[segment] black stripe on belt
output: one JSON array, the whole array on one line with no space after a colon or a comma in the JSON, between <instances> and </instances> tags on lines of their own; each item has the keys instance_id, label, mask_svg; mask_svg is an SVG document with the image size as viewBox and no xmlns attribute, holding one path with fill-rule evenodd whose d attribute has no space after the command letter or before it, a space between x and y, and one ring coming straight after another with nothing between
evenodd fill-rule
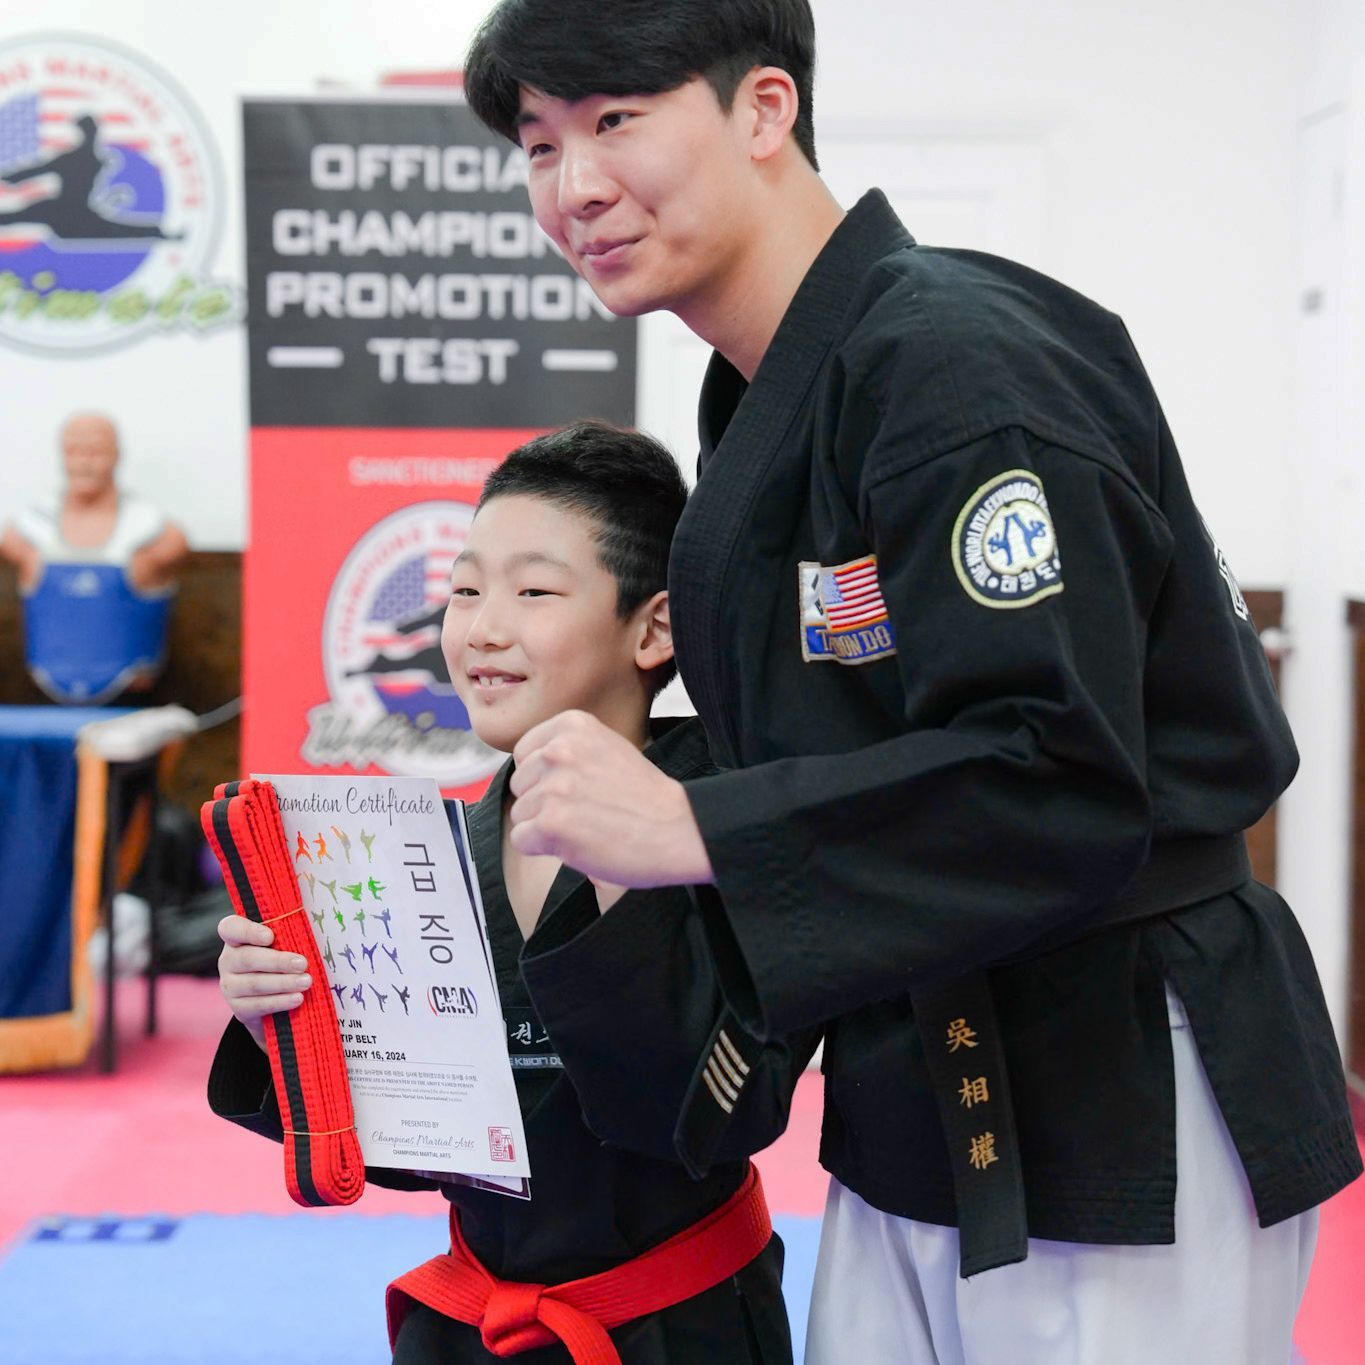
<instances>
[{"instance_id":1,"label":"black stripe on belt","mask_svg":"<svg viewBox=\"0 0 1365 1365\"><path fill-rule=\"evenodd\" d=\"M278 1012L273 1016L275 1036L285 1088L290 1122L299 1133L294 1142L295 1173L300 1192L311 1206L325 1206L328 1202L319 1193L312 1177L309 1141L304 1134L311 1129L300 1078L297 1054L290 1012ZM234 837L229 815L229 806L239 784L228 784L229 796L215 802L212 817L215 832L229 864L230 871L248 918L259 923L264 918Z\"/></svg>"}]
</instances>

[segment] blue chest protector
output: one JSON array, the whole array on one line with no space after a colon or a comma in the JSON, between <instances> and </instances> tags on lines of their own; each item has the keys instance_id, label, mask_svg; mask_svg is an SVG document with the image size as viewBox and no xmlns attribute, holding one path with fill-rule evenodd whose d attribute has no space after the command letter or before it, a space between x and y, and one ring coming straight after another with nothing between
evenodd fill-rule
<instances>
[{"instance_id":1,"label":"blue chest protector","mask_svg":"<svg viewBox=\"0 0 1365 1365\"><path fill-rule=\"evenodd\" d=\"M56 702L66 704L103 704L120 694L137 674L158 671L164 660L172 592L141 594L132 589L121 566L102 564L48 562L37 586L25 598L26 662L37 685Z\"/></svg>"}]
</instances>

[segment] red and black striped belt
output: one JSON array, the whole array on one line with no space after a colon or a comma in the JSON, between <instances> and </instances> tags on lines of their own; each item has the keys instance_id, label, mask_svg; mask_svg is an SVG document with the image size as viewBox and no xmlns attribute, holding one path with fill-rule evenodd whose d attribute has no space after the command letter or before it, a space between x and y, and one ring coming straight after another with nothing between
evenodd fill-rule
<instances>
[{"instance_id":1,"label":"red and black striped belt","mask_svg":"<svg viewBox=\"0 0 1365 1365\"><path fill-rule=\"evenodd\" d=\"M275 949L304 956L313 983L296 1009L264 1016L264 1029L272 1076L284 1127L286 1185L293 1200L305 1206L350 1204L360 1197L365 1183L364 1167L357 1135L338 1021L330 994L315 987L327 979L312 930L305 915L272 784L249 780L217 786L214 800L201 806L201 826L219 862L236 914L272 927Z\"/></svg>"}]
</instances>

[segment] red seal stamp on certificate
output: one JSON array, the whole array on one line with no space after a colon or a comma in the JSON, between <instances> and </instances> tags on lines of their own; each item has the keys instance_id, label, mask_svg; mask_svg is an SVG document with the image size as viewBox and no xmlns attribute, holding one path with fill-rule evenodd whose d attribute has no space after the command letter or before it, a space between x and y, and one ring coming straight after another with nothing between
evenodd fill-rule
<instances>
[{"instance_id":1,"label":"red seal stamp on certificate","mask_svg":"<svg viewBox=\"0 0 1365 1365\"><path fill-rule=\"evenodd\" d=\"M512 1129L505 1127L490 1126L488 1130L489 1150L490 1160L498 1162L514 1162L515 1154Z\"/></svg>"}]
</instances>

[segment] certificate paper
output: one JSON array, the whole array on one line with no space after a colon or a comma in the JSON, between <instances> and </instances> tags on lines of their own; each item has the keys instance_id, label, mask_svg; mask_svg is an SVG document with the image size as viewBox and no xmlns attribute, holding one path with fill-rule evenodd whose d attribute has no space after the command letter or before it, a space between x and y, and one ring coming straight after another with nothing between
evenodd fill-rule
<instances>
[{"instance_id":1,"label":"certificate paper","mask_svg":"<svg viewBox=\"0 0 1365 1365\"><path fill-rule=\"evenodd\" d=\"M338 1014L361 1150L366 1164L446 1176L477 1176L518 1188L530 1174L521 1115L508 1055L505 1029L462 809L454 836L435 780L392 777L326 777L266 776L275 788L304 908L311 920Z\"/></svg>"}]
</instances>

